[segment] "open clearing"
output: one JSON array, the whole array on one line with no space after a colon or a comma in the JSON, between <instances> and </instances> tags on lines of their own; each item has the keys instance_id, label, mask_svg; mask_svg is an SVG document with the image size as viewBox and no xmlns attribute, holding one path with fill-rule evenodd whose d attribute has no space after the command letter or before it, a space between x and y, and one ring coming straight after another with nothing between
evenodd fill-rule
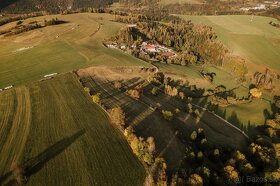
<instances>
[{"instance_id":1,"label":"open clearing","mask_svg":"<svg viewBox=\"0 0 280 186\"><path fill-rule=\"evenodd\" d=\"M239 15L226 15L224 16L180 16L180 17L191 20L197 24L205 24L211 26L217 34L219 39L234 53L238 55L243 57L253 64L248 64L251 71L255 72L255 71L259 70L259 66L265 66L275 70L280 70L280 29L272 26L269 23L270 21L277 22L277 20L272 18L259 16Z\"/></svg>"},{"instance_id":2,"label":"open clearing","mask_svg":"<svg viewBox=\"0 0 280 186\"><path fill-rule=\"evenodd\" d=\"M121 80L117 74L124 74L124 69L108 69L106 70L111 73L107 73L105 68L100 69L105 72L101 74L96 72L100 71L99 67L91 68L79 70L78 73L81 77L82 84L90 89L92 94L101 93L101 103L108 109L116 107L120 107L126 112L126 123L133 126L135 131L138 136L147 137L152 136L155 138L156 148L156 156L163 156L166 161L168 166L168 170L172 172L177 170L184 155L185 147L184 141L188 140L191 132L199 127L204 128L209 142L214 144L218 144L222 146L244 149L247 143L246 139L243 134L227 124L222 120L207 112L202 111L200 119L197 119L185 112L186 103L161 93L157 96L153 96L150 92L153 87L144 77L147 75L137 68L128 72L127 69L125 75L133 74L134 77L126 76ZM125 90L133 88L141 84L145 86L141 99L137 100L128 95ZM170 110L174 112L176 108L180 109L181 113L177 114L175 119L171 121L164 120L161 113L161 110ZM125 87L121 89L117 89L113 86L115 81L121 81ZM116 77L115 79L111 77Z\"/></svg>"},{"instance_id":3,"label":"open clearing","mask_svg":"<svg viewBox=\"0 0 280 186\"><path fill-rule=\"evenodd\" d=\"M146 174L144 168L132 152L127 142L119 131L110 124L108 117L98 106L92 103L91 99L84 91L74 74L69 73L57 77L48 81L33 83L26 86L20 86L14 89L0 93L0 147L1 145L0 154L0 185L5 185L12 177L10 170L13 161L23 162L27 169L27 175L29 178L27 185L118 185L142 185L145 179Z\"/></svg>"},{"instance_id":4,"label":"open clearing","mask_svg":"<svg viewBox=\"0 0 280 186\"><path fill-rule=\"evenodd\" d=\"M6 37L0 36L0 88L13 84L14 85L40 79L44 74L66 72L83 67L94 65L123 66L148 66L148 64L127 54L115 49L109 49L102 45L102 41L116 34L124 25L119 23L113 22L114 17L108 14L80 13L82 14L58 15L53 15L27 19L23 24L27 24L35 20L41 22L45 19L57 18L69 22L64 24L51 26L31 31L14 36ZM15 22L0 27L0 30L4 30L15 24ZM29 48L28 50L18 51L23 48Z\"/></svg>"}]
</instances>

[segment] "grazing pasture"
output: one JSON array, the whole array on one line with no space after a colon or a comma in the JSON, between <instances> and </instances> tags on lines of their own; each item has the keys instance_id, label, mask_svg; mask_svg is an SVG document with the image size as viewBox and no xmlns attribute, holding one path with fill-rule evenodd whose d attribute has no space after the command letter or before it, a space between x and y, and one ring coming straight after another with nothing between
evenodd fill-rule
<instances>
[{"instance_id":1,"label":"grazing pasture","mask_svg":"<svg viewBox=\"0 0 280 186\"><path fill-rule=\"evenodd\" d=\"M69 73L58 76L51 80L33 83L28 85L23 85L11 90L0 93L0 143L1 147L0 152L0 185L10 184L14 183L13 176L11 172L11 165L15 162L21 163L26 169L26 175L28 179L27 185L119 185L143 185L146 174L144 168L132 151L120 131L111 124L105 112L92 102L90 97L84 92L82 87L74 74Z\"/></svg>"},{"instance_id":2,"label":"grazing pasture","mask_svg":"<svg viewBox=\"0 0 280 186\"><path fill-rule=\"evenodd\" d=\"M280 29L274 27L269 24L270 21L277 22L274 18L258 16L242 15L236 15L214 16L183 16L179 17L192 20L196 24L203 24L211 26L217 34L219 39L229 48L231 52L245 58L249 61L248 65L253 72L257 70L261 67L267 67L276 70L280 71L280 44Z\"/></svg>"},{"instance_id":3,"label":"grazing pasture","mask_svg":"<svg viewBox=\"0 0 280 186\"><path fill-rule=\"evenodd\" d=\"M41 22L55 18L69 22L64 24L51 26L23 33L18 35L6 37L0 36L0 89L11 84L17 85L22 83L40 79L43 75L56 72L67 72L76 69L93 65L124 66L148 66L148 64L140 60L118 50L107 48L102 44L103 40L115 35L124 25L120 23L113 22L114 16L108 14L82 13L81 14L59 15L53 15L45 16L24 20L23 24L27 24L34 21ZM0 30L4 30L16 24L14 22L0 27ZM20 50L24 48L26 50Z\"/></svg>"}]
</instances>

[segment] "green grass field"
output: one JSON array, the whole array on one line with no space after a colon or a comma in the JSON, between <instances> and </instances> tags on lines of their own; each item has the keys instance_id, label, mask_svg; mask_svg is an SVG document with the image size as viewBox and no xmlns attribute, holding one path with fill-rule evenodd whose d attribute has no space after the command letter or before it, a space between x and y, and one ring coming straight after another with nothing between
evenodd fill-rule
<instances>
[{"instance_id":1,"label":"green grass field","mask_svg":"<svg viewBox=\"0 0 280 186\"><path fill-rule=\"evenodd\" d=\"M124 25L109 20L113 20L113 16L106 14L96 14L84 13L82 14L60 15L54 15L28 19L24 21L24 25L35 20L39 21L48 20L55 17L70 23L46 27L46 28L35 30L18 35L4 38L0 36L0 67L0 88L13 84L14 85L40 79L46 74L57 72L67 72L76 69L93 65L124 66L147 66L148 64L120 51L113 49L109 49L103 46L102 41L116 34ZM10 27L16 23L12 23L0 27L3 30ZM24 47L34 47L27 50L21 51L15 51Z\"/></svg>"},{"instance_id":2,"label":"green grass field","mask_svg":"<svg viewBox=\"0 0 280 186\"><path fill-rule=\"evenodd\" d=\"M0 143L1 147L0 152L0 185L4 185L5 182L13 176L10 173L12 162L22 162L27 168L26 174L30 177L27 185L121 185L143 185L146 173L144 168L133 153L120 131L111 125L105 112L101 110L98 106L92 103L91 99L84 91L74 74L69 73L55 78L55 79L43 82L37 82L24 86L20 86L14 89L0 93Z\"/></svg>"},{"instance_id":3,"label":"green grass field","mask_svg":"<svg viewBox=\"0 0 280 186\"><path fill-rule=\"evenodd\" d=\"M280 70L280 44L280 29L274 27L268 24L270 21L277 22L275 19L267 17L243 15L227 15L225 16L179 16L183 18L192 20L195 24L205 24L211 26L217 34L219 39L235 54L242 56L250 62L254 64L268 67L276 70ZM250 70L255 71L259 69L255 66L248 64Z\"/></svg>"},{"instance_id":4,"label":"green grass field","mask_svg":"<svg viewBox=\"0 0 280 186\"><path fill-rule=\"evenodd\" d=\"M235 122L243 124L245 126L250 123L253 126L262 125L265 123L266 117L264 114L264 110L267 109L267 110L270 114L272 113L271 109L271 105L268 101L260 99L261 100L254 100L250 103L242 104L238 105L234 105L226 107L226 119L231 120L229 119L233 116L232 115L236 114L237 118L237 119Z\"/></svg>"}]
</instances>

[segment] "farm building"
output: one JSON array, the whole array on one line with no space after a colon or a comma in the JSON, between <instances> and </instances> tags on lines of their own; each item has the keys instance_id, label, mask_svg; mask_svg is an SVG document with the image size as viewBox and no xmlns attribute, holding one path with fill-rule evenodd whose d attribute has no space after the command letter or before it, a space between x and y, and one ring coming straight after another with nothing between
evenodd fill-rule
<instances>
[{"instance_id":1,"label":"farm building","mask_svg":"<svg viewBox=\"0 0 280 186\"><path fill-rule=\"evenodd\" d=\"M148 45L145 47L143 48L148 52L158 52L158 51L155 45Z\"/></svg>"},{"instance_id":2,"label":"farm building","mask_svg":"<svg viewBox=\"0 0 280 186\"><path fill-rule=\"evenodd\" d=\"M132 28L136 28L138 26L135 24L130 24L128 25L127 26L127 27Z\"/></svg>"},{"instance_id":3,"label":"farm building","mask_svg":"<svg viewBox=\"0 0 280 186\"><path fill-rule=\"evenodd\" d=\"M167 58L171 57L175 57L177 55L174 53L170 52L166 52L161 55L164 57L169 57Z\"/></svg>"}]
</instances>

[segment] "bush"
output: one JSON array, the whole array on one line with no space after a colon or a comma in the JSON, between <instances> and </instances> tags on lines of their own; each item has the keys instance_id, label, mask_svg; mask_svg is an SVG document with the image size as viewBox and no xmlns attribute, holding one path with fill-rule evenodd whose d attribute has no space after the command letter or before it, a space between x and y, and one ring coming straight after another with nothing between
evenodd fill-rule
<instances>
[{"instance_id":1,"label":"bush","mask_svg":"<svg viewBox=\"0 0 280 186\"><path fill-rule=\"evenodd\" d=\"M131 89L126 92L132 97L136 99L139 99L140 97L140 92L139 91L134 89Z\"/></svg>"},{"instance_id":2,"label":"bush","mask_svg":"<svg viewBox=\"0 0 280 186\"><path fill-rule=\"evenodd\" d=\"M197 139L197 132L195 131L193 131L190 136L190 138L193 142L194 141Z\"/></svg>"},{"instance_id":3,"label":"bush","mask_svg":"<svg viewBox=\"0 0 280 186\"><path fill-rule=\"evenodd\" d=\"M169 121L173 119L173 113L170 111L165 111L163 110L162 112L164 119L169 120Z\"/></svg>"},{"instance_id":4,"label":"bush","mask_svg":"<svg viewBox=\"0 0 280 186\"><path fill-rule=\"evenodd\" d=\"M84 90L85 92L90 93L90 89L87 87L85 87Z\"/></svg>"},{"instance_id":5,"label":"bush","mask_svg":"<svg viewBox=\"0 0 280 186\"><path fill-rule=\"evenodd\" d=\"M262 96L262 92L258 89L256 88L252 88L254 89L250 89L250 93L252 97L256 98L260 98Z\"/></svg>"},{"instance_id":6,"label":"bush","mask_svg":"<svg viewBox=\"0 0 280 186\"><path fill-rule=\"evenodd\" d=\"M217 159L219 158L220 154L220 153L219 149L214 149L213 154L214 158Z\"/></svg>"},{"instance_id":7,"label":"bush","mask_svg":"<svg viewBox=\"0 0 280 186\"><path fill-rule=\"evenodd\" d=\"M102 95L99 93L98 93L92 96L92 98L93 102L99 104L101 100L100 96Z\"/></svg>"},{"instance_id":8,"label":"bush","mask_svg":"<svg viewBox=\"0 0 280 186\"><path fill-rule=\"evenodd\" d=\"M155 88L155 87L151 90L151 94L155 96L158 95L158 88Z\"/></svg>"},{"instance_id":9,"label":"bush","mask_svg":"<svg viewBox=\"0 0 280 186\"><path fill-rule=\"evenodd\" d=\"M144 158L143 157L144 162L145 162L149 165L150 165L154 162L153 157L151 153L145 153Z\"/></svg>"},{"instance_id":10,"label":"bush","mask_svg":"<svg viewBox=\"0 0 280 186\"><path fill-rule=\"evenodd\" d=\"M203 180L201 176L197 174L192 174L188 179L188 185L193 186L203 186Z\"/></svg>"},{"instance_id":11,"label":"bush","mask_svg":"<svg viewBox=\"0 0 280 186\"><path fill-rule=\"evenodd\" d=\"M114 87L118 89L122 88L123 86L123 84L121 82L117 81L114 83Z\"/></svg>"},{"instance_id":12,"label":"bush","mask_svg":"<svg viewBox=\"0 0 280 186\"><path fill-rule=\"evenodd\" d=\"M203 152L199 151L197 154L197 160L200 162L202 162L204 158Z\"/></svg>"},{"instance_id":13,"label":"bush","mask_svg":"<svg viewBox=\"0 0 280 186\"><path fill-rule=\"evenodd\" d=\"M205 138L203 138L200 142L201 147L204 148L207 146L207 139Z\"/></svg>"},{"instance_id":14,"label":"bush","mask_svg":"<svg viewBox=\"0 0 280 186\"><path fill-rule=\"evenodd\" d=\"M22 21L21 20L17 22L16 25L20 25L24 22Z\"/></svg>"},{"instance_id":15,"label":"bush","mask_svg":"<svg viewBox=\"0 0 280 186\"><path fill-rule=\"evenodd\" d=\"M109 111L112 122L122 127L126 126L125 125L125 114L121 108L119 107L115 107L117 108L114 108Z\"/></svg>"}]
</instances>

